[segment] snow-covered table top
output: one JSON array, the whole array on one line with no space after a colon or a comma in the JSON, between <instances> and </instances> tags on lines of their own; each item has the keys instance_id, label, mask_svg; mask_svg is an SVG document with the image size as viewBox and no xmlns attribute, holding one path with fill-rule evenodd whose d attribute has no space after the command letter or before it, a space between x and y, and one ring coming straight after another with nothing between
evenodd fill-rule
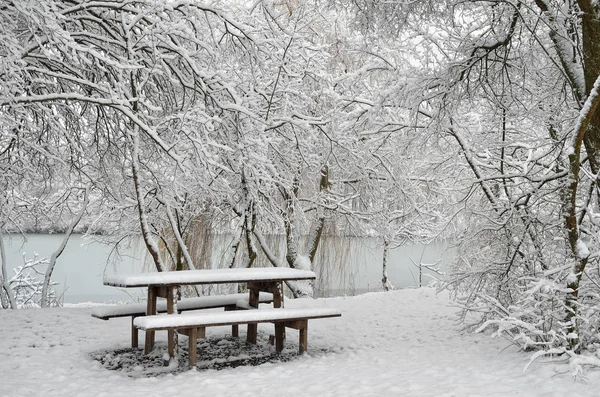
<instances>
[{"instance_id":1,"label":"snow-covered table top","mask_svg":"<svg viewBox=\"0 0 600 397\"><path fill-rule=\"evenodd\" d=\"M287 268L238 268L228 269L209 269L143 273L127 275L104 276L104 284L109 286L122 287L143 287L153 285L184 285L207 284L232 283L240 282L261 281L276 282L290 280L310 280L316 278L316 274L312 271Z\"/></svg>"}]
</instances>

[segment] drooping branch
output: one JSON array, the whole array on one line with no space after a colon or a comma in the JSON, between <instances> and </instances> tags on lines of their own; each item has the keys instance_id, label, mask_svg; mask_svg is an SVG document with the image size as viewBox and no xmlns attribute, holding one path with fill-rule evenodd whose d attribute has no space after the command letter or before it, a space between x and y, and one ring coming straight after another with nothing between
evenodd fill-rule
<instances>
[{"instance_id":1,"label":"drooping branch","mask_svg":"<svg viewBox=\"0 0 600 397\"><path fill-rule=\"evenodd\" d=\"M499 211L500 207L494 194L487 185L484 180L483 175L474 159L470 149L461 134L452 126L448 131L450 135L454 137L459 145L463 153L463 155L468 164L479 183L484 194L492 206L495 211Z\"/></svg>"},{"instance_id":2,"label":"drooping branch","mask_svg":"<svg viewBox=\"0 0 600 397\"><path fill-rule=\"evenodd\" d=\"M52 253L48 266L46 269L42 287L41 308L47 308L50 302L49 290L51 278L58 258L62 255L71 236L75 227L79 224L86 210L89 203L89 196L88 189L85 189L84 194L84 198L80 212L76 216L65 232L65 234L58 249Z\"/></svg>"}]
</instances>

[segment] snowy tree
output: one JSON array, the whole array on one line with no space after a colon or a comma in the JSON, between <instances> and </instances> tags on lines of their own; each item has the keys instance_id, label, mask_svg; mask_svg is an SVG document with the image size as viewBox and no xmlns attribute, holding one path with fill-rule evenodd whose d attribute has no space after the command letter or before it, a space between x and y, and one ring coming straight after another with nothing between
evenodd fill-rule
<instances>
[{"instance_id":1,"label":"snowy tree","mask_svg":"<svg viewBox=\"0 0 600 397\"><path fill-rule=\"evenodd\" d=\"M211 185L225 167L209 152L214 141L209 130L211 124L219 124L238 113L236 93L214 65L214 49L226 35L237 45L248 40L241 27L220 10L193 2L185 2L169 5L156 1L119 1L107 3L89 3L84 1L71 3L42 1L27 3L9 3L4 10L6 35L13 37L2 49L7 55L2 65L12 83L2 88L2 116L8 120L5 136L9 148L25 122L44 127L40 120L52 120L48 136L42 136L42 144L66 145L68 149L51 158L68 165L85 185L93 186L103 211L99 218L90 221L93 228L107 229L112 222L121 223L119 229L131 231L131 215L136 214L142 236L158 270L163 270L164 265L155 240L162 225L172 225L174 207L188 194ZM209 200L211 188L207 190L200 200Z\"/></svg>"},{"instance_id":2,"label":"snowy tree","mask_svg":"<svg viewBox=\"0 0 600 397\"><path fill-rule=\"evenodd\" d=\"M461 254L449 283L464 299L465 307L482 313L485 323L511 335L524 347L562 347L577 350L594 341L597 317L591 308L596 305L598 294L596 271L597 197L597 110L598 49L598 9L593 2L504 1L500 2L392 2L380 3L367 0L356 2L357 24L367 32L385 33L398 41L413 44L415 61L426 70L410 84L421 89L396 89L397 96L412 97L415 127L424 127L421 133L433 134L445 158L437 156L437 162L453 183L452 195L456 201L454 220L460 230Z\"/></svg>"}]
</instances>

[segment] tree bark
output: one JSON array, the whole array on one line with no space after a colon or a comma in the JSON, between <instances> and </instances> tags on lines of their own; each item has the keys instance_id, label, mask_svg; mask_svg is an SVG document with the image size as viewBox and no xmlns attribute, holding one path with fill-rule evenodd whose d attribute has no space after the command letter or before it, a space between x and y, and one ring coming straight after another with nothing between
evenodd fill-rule
<instances>
[{"instance_id":1,"label":"tree bark","mask_svg":"<svg viewBox=\"0 0 600 397\"><path fill-rule=\"evenodd\" d=\"M6 294L11 309L17 309L17 303L16 298L12 289L9 282L8 278L5 247L4 243L3 236L1 229L0 230L0 258L2 266L1 271L2 271L1 278L2 283L1 287Z\"/></svg>"},{"instance_id":2,"label":"tree bark","mask_svg":"<svg viewBox=\"0 0 600 397\"><path fill-rule=\"evenodd\" d=\"M600 97L598 93L600 86L600 76L598 76L582 110L576 125L576 134L573 143L573 153L569 154L570 174L570 180L567 189L565 208L565 223L571 252L575 261L572 273L567 282L567 286L570 290L566 297L566 321L569 333L578 336L570 338L570 344L573 349L579 344L579 340L577 322L579 290L582 276L588 262L587 254L583 250L583 243L580 239L580 231L577 213L578 190L580 178L581 160L581 151L585 135L590 132L590 126L594 119L600 105Z\"/></svg>"},{"instance_id":3,"label":"tree bark","mask_svg":"<svg viewBox=\"0 0 600 397\"><path fill-rule=\"evenodd\" d=\"M578 0L577 2L582 12L580 17L581 23L582 37L583 67L586 94L589 96L600 73L600 9L593 5L590 0ZM585 133L584 140L585 148L590 160L592 171L596 175L600 170L600 112L594 112L591 116L589 124Z\"/></svg>"},{"instance_id":4,"label":"tree bark","mask_svg":"<svg viewBox=\"0 0 600 397\"><path fill-rule=\"evenodd\" d=\"M320 243L325 223L325 212L322 207L318 206L317 209L317 216L312 225L308 237L308 256L311 263L313 263ZM329 179L329 167L325 164L321 170L321 175L319 187L321 193L328 191L330 186Z\"/></svg>"},{"instance_id":5,"label":"tree bark","mask_svg":"<svg viewBox=\"0 0 600 397\"><path fill-rule=\"evenodd\" d=\"M569 60L565 51L565 37L559 30L560 26L556 24L557 20L550 9L548 3L543 0L535 0L541 11L547 15L551 23L550 38L553 42L562 66L581 108L579 118L575 125L571 152L568 157L569 161L569 178L564 199L564 213L565 227L574 264L567 282L568 292L565 299L566 309L565 317L570 347L575 350L579 344L579 332L577 324L579 291L582 276L588 262L588 258L584 244L580 239L580 223L583 219L577 217L578 210L577 205L579 195L582 148L585 149L592 173L597 175L600 170L600 113L598 109L598 88L600 81L600 8L589 0L577 0L577 7L573 7L573 14L578 14L581 28L581 50L583 59L579 59L573 53L573 59ZM583 88L577 73L583 73ZM591 184L598 184L595 179Z\"/></svg>"},{"instance_id":6,"label":"tree bark","mask_svg":"<svg viewBox=\"0 0 600 397\"><path fill-rule=\"evenodd\" d=\"M147 215L145 211L145 199L142 191L139 164L139 131L137 125L134 125L131 135L132 141L132 151L131 153L132 161L131 165L132 169L132 176L138 207L138 212L142 236L147 249L152 257L158 272L161 272L165 270L165 266L160 256L160 252L156 243L151 236L151 231L148 224Z\"/></svg>"},{"instance_id":7,"label":"tree bark","mask_svg":"<svg viewBox=\"0 0 600 397\"><path fill-rule=\"evenodd\" d=\"M390 288L387 275L387 264L389 249L389 244L388 239L384 238L383 252L382 267L382 287L384 291L389 291Z\"/></svg>"}]
</instances>

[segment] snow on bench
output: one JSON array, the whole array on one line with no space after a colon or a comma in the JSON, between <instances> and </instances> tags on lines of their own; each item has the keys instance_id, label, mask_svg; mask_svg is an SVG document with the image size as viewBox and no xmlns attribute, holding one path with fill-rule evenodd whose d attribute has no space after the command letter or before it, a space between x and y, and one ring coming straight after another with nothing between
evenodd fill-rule
<instances>
[{"instance_id":1,"label":"snow on bench","mask_svg":"<svg viewBox=\"0 0 600 397\"><path fill-rule=\"evenodd\" d=\"M177 312L185 311L216 308L222 307L226 310L232 310L241 309L249 306L248 301L249 293L232 294L205 296L183 299L177 303ZM131 345L134 349L138 347L138 330L133 324L133 320L137 317L146 315L147 303L137 303L131 304L95 307L92 311L92 316L103 320L108 320L114 318L132 316ZM259 303L269 303L273 302L273 294L264 292L260 292L259 297ZM167 302L163 300L157 302L157 312L167 312ZM232 336L238 336L238 329L237 325L232 325Z\"/></svg>"},{"instance_id":2,"label":"snow on bench","mask_svg":"<svg viewBox=\"0 0 600 397\"><path fill-rule=\"evenodd\" d=\"M282 308L206 313L187 313L179 315L146 316L134 318L133 325L141 330L185 330L188 336L189 360L190 366L194 367L196 363L198 335L204 336L205 327L212 326L219 326L263 323L267 322L274 323L299 330L299 352L304 353L307 348L307 328L309 319L315 319L341 316L341 312L337 309L326 307L313 307L309 308ZM282 341L277 346L278 351L283 348Z\"/></svg>"},{"instance_id":3,"label":"snow on bench","mask_svg":"<svg viewBox=\"0 0 600 397\"><path fill-rule=\"evenodd\" d=\"M308 308L286 308L264 309L244 311L200 313L189 313L178 315L146 316L136 318L134 321L135 326L143 330L163 330L185 328L215 326L269 322L275 322L334 317L341 316L341 312L337 309L326 307L312 307Z\"/></svg>"},{"instance_id":4,"label":"snow on bench","mask_svg":"<svg viewBox=\"0 0 600 397\"><path fill-rule=\"evenodd\" d=\"M177 311L183 311L216 308L231 306L235 306L240 302L248 302L248 293L207 296L188 298L183 299L177 302ZM103 320L108 320L111 318L146 315L147 303L136 303L134 304L116 305L95 307L92 311L92 316ZM259 303L271 303L274 296L270 293L261 292L259 296ZM157 302L157 312L167 312L167 302L163 300Z\"/></svg>"}]
</instances>

